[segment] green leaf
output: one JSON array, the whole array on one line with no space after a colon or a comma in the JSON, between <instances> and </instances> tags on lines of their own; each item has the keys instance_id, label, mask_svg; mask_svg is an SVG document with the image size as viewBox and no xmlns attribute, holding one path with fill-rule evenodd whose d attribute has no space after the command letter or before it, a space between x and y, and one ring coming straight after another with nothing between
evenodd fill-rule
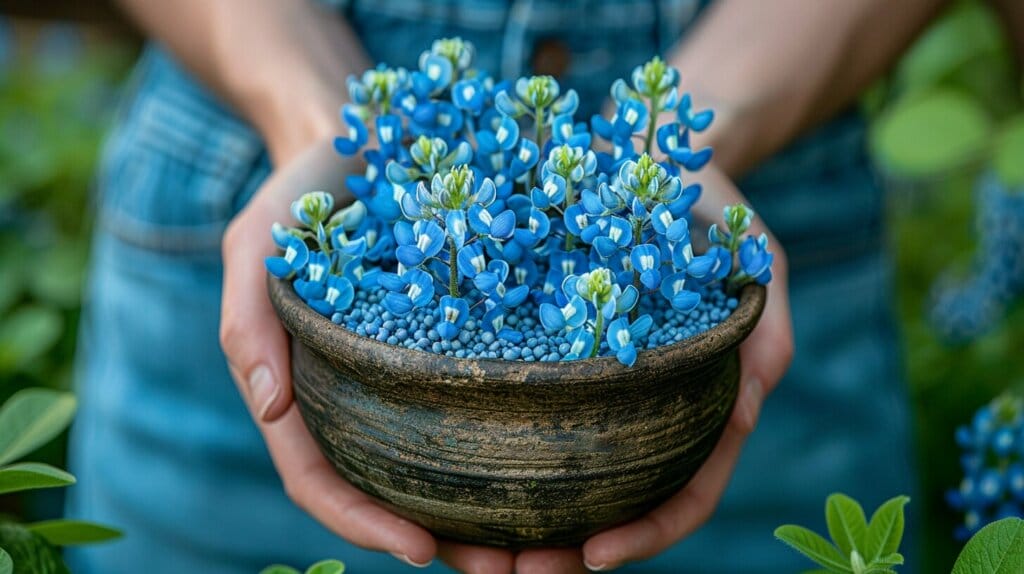
<instances>
[{"instance_id":1,"label":"green leaf","mask_svg":"<svg viewBox=\"0 0 1024 574\"><path fill-rule=\"evenodd\" d=\"M66 428L72 419L76 408L76 401L73 394L46 389L25 389L12 396L0 409L0 465L8 463L32 451L50 441Z\"/></svg>"},{"instance_id":2,"label":"green leaf","mask_svg":"<svg viewBox=\"0 0 1024 574\"><path fill-rule=\"evenodd\" d=\"M896 175L909 178L934 177L978 161L990 142L992 123L983 107L974 99L958 91L949 89L933 89L899 101L877 119L872 138L875 154L885 167Z\"/></svg>"},{"instance_id":3,"label":"green leaf","mask_svg":"<svg viewBox=\"0 0 1024 574\"><path fill-rule=\"evenodd\" d=\"M858 550L863 553L864 542L867 529L867 524L863 509L857 501L841 493L830 495L826 502L826 517L829 534L844 556L849 556L854 549ZM871 557L866 557L869 563Z\"/></svg>"},{"instance_id":4,"label":"green leaf","mask_svg":"<svg viewBox=\"0 0 1024 574\"><path fill-rule=\"evenodd\" d=\"M844 573L853 573L848 560L840 554L838 549L819 535L803 527L795 525L783 525L775 530L774 536L818 564L834 572Z\"/></svg>"},{"instance_id":5,"label":"green leaf","mask_svg":"<svg viewBox=\"0 0 1024 574\"><path fill-rule=\"evenodd\" d=\"M1024 571L1024 520L1017 518L1007 518L988 525L982 529L971 538L955 563L952 574L1019 574Z\"/></svg>"},{"instance_id":6,"label":"green leaf","mask_svg":"<svg viewBox=\"0 0 1024 574\"><path fill-rule=\"evenodd\" d=\"M1004 184L1011 187L1024 187L1024 140L1024 115L1020 115L1008 121L999 136L995 147L993 161L995 171Z\"/></svg>"},{"instance_id":7,"label":"green leaf","mask_svg":"<svg viewBox=\"0 0 1024 574\"><path fill-rule=\"evenodd\" d=\"M276 564L267 567L261 570L260 574L301 574L298 570L284 565Z\"/></svg>"},{"instance_id":8,"label":"green leaf","mask_svg":"<svg viewBox=\"0 0 1024 574\"><path fill-rule=\"evenodd\" d=\"M871 566L877 566L884 567L904 564L904 558L902 554L898 553L895 553L879 558L870 563Z\"/></svg>"},{"instance_id":9,"label":"green leaf","mask_svg":"<svg viewBox=\"0 0 1024 574\"><path fill-rule=\"evenodd\" d=\"M343 574L345 570L345 566L342 562L335 560L323 560L311 566L307 569L305 574Z\"/></svg>"},{"instance_id":10,"label":"green leaf","mask_svg":"<svg viewBox=\"0 0 1024 574\"><path fill-rule=\"evenodd\" d=\"M36 534L42 537L55 546L65 546L91 544L105 542L122 537L122 532L117 529L102 525L85 521L61 519L31 523L26 527Z\"/></svg>"},{"instance_id":11,"label":"green leaf","mask_svg":"<svg viewBox=\"0 0 1024 574\"><path fill-rule=\"evenodd\" d=\"M0 548L0 574L13 574L13 562L7 552Z\"/></svg>"},{"instance_id":12,"label":"green leaf","mask_svg":"<svg viewBox=\"0 0 1024 574\"><path fill-rule=\"evenodd\" d=\"M22 463L0 468L0 494L25 490L68 486L77 482L74 476L60 469L41 463Z\"/></svg>"},{"instance_id":13,"label":"green leaf","mask_svg":"<svg viewBox=\"0 0 1024 574\"><path fill-rule=\"evenodd\" d=\"M47 352L59 339L63 331L63 315L51 308L36 305L19 308L0 323L0 372L9 371L23 367Z\"/></svg>"},{"instance_id":14,"label":"green leaf","mask_svg":"<svg viewBox=\"0 0 1024 574\"><path fill-rule=\"evenodd\" d=\"M869 525L864 547L864 557L870 563L881 558L898 552L903 534L905 521L904 514L904 507L911 500L907 496L897 496L883 503L873 514Z\"/></svg>"}]
</instances>

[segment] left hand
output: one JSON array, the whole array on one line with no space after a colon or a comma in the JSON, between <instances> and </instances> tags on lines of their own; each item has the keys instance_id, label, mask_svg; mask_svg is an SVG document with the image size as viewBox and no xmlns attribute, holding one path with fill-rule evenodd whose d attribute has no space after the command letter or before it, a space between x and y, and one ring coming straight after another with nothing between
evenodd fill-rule
<instances>
[{"instance_id":1,"label":"left hand","mask_svg":"<svg viewBox=\"0 0 1024 574\"><path fill-rule=\"evenodd\" d=\"M753 234L769 233L774 259L772 268L773 278L767 289L766 307L757 326L740 348L741 371L739 396L724 433L709 458L689 483L669 500L639 519L597 534L586 541L582 548L525 550L517 556L515 571L519 574L548 574L611 570L629 562L650 558L664 551L692 533L711 517L729 481L746 438L755 428L764 398L773 390L788 368L794 351L794 345L788 293L788 267L785 253L761 222L756 221L749 232ZM744 200L727 178L712 167L700 175L706 194L699 204L703 217L721 217L721 205Z\"/></svg>"}]
</instances>

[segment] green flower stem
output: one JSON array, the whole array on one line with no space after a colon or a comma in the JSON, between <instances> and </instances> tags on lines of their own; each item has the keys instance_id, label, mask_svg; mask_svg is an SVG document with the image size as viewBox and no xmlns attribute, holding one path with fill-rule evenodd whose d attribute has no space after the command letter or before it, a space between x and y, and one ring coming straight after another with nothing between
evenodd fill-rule
<instances>
[{"instance_id":1,"label":"green flower stem","mask_svg":"<svg viewBox=\"0 0 1024 574\"><path fill-rule=\"evenodd\" d=\"M597 318L595 328L595 338L592 350L591 349L590 357L596 357L599 352L601 341L603 337L603 315L600 309L598 309Z\"/></svg>"},{"instance_id":2,"label":"green flower stem","mask_svg":"<svg viewBox=\"0 0 1024 574\"><path fill-rule=\"evenodd\" d=\"M543 155L544 141L546 128L544 124L544 114L545 110L544 107L539 107L535 109L535 117L536 123L535 125L538 149L541 156ZM538 157L538 165L542 163L543 157Z\"/></svg>"},{"instance_id":3,"label":"green flower stem","mask_svg":"<svg viewBox=\"0 0 1024 574\"><path fill-rule=\"evenodd\" d=\"M658 115L656 99L653 97L649 99L649 123L645 143L645 152L650 154L655 133L657 116Z\"/></svg>"},{"instance_id":4,"label":"green flower stem","mask_svg":"<svg viewBox=\"0 0 1024 574\"><path fill-rule=\"evenodd\" d=\"M453 239L449 238L449 294L454 297L460 297L459 291L457 261L458 250Z\"/></svg>"},{"instance_id":5,"label":"green flower stem","mask_svg":"<svg viewBox=\"0 0 1024 574\"><path fill-rule=\"evenodd\" d=\"M567 207L574 205L576 200L575 195L575 188L574 190L571 180L570 182L567 177L566 182L566 200L565 204ZM564 248L567 253L575 248L575 236L567 230L565 238Z\"/></svg>"},{"instance_id":6,"label":"green flower stem","mask_svg":"<svg viewBox=\"0 0 1024 574\"><path fill-rule=\"evenodd\" d=\"M638 246L641 245L643 221L639 219L633 220L634 246ZM638 293L641 293L640 273L634 268L633 271L633 286L637 289ZM630 321L635 322L639 316L639 305L634 305L630 312Z\"/></svg>"}]
</instances>

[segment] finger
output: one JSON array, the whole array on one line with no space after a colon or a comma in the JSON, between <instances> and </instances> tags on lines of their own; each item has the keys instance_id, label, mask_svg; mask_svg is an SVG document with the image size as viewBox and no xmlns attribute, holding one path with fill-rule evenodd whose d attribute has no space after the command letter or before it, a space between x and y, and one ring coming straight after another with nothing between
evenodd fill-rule
<instances>
[{"instance_id":1,"label":"finger","mask_svg":"<svg viewBox=\"0 0 1024 574\"><path fill-rule=\"evenodd\" d=\"M690 534L709 519L728 483L746 435L730 423L711 456L685 488L650 513L637 520L593 536L583 546L584 562L593 571L608 571L630 561L646 559L656 555Z\"/></svg>"},{"instance_id":2,"label":"finger","mask_svg":"<svg viewBox=\"0 0 1024 574\"><path fill-rule=\"evenodd\" d=\"M509 574L513 573L514 556L511 551L503 549L469 545L448 541L440 541L438 545L438 557L447 564L459 571L468 574Z\"/></svg>"},{"instance_id":3,"label":"finger","mask_svg":"<svg viewBox=\"0 0 1024 574\"><path fill-rule=\"evenodd\" d=\"M283 414L292 400L289 369L290 361L287 336L272 307L267 292L263 260L275 250L268 231L273 222L265 209L250 211L247 219L234 223L225 236L223 247L224 272L220 332L221 344L244 398L255 419L266 421L274 420Z\"/></svg>"},{"instance_id":4,"label":"finger","mask_svg":"<svg viewBox=\"0 0 1024 574\"><path fill-rule=\"evenodd\" d=\"M276 468L291 499L326 527L351 543L366 549L390 552L401 560L421 566L429 564L437 552L436 542L430 533L415 524L388 511L373 499L340 477L323 456L305 425L294 403L281 418L271 423L259 423L260 427Z\"/></svg>"},{"instance_id":5,"label":"finger","mask_svg":"<svg viewBox=\"0 0 1024 574\"><path fill-rule=\"evenodd\" d=\"M764 311L756 327L740 348L741 371L740 392L732 421L747 435L756 427L764 397L774 389L789 367L794 353L793 331L788 293L786 261L781 249L776 254L777 258L773 268L774 274L773 282L767 288L767 298Z\"/></svg>"},{"instance_id":6,"label":"finger","mask_svg":"<svg viewBox=\"0 0 1024 574\"><path fill-rule=\"evenodd\" d=\"M583 553L581 548L565 548L563 549L534 549L522 551L516 558L515 574L562 574L585 573L589 570L583 563Z\"/></svg>"}]
</instances>

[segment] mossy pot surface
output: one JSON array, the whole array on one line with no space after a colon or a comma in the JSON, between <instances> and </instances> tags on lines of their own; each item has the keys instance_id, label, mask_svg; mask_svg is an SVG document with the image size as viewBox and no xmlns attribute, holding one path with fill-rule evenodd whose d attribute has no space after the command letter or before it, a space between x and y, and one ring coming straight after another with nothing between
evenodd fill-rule
<instances>
[{"instance_id":1,"label":"mossy pot surface","mask_svg":"<svg viewBox=\"0 0 1024 574\"><path fill-rule=\"evenodd\" d=\"M292 366L295 397L307 425L325 454L342 476L395 511L444 538L479 544L517 548L579 544L592 534L643 515L683 487L709 456L728 420L739 390L739 345L753 329L763 309L766 289L748 285L741 294L738 308L719 326L676 344L640 352L635 365L628 369L612 357L563 362L535 362L459 359L385 344L335 325L308 307L285 280L269 279L270 298L292 339Z\"/></svg>"}]
</instances>

